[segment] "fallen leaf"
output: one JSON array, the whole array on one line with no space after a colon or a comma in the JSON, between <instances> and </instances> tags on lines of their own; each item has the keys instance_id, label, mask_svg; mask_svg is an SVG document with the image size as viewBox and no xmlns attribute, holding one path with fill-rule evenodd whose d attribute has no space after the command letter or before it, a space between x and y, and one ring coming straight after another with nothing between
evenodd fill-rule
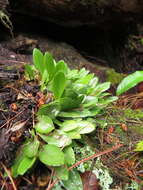
<instances>
[{"instance_id":1,"label":"fallen leaf","mask_svg":"<svg viewBox=\"0 0 143 190\"><path fill-rule=\"evenodd\" d=\"M123 131L127 132L128 130L128 128L126 124L121 124L121 127Z\"/></svg>"},{"instance_id":2,"label":"fallen leaf","mask_svg":"<svg viewBox=\"0 0 143 190\"><path fill-rule=\"evenodd\" d=\"M95 175L96 174L91 173L93 172L87 171L85 172L82 174L81 173L81 177L83 184L83 190L100 190L99 184L97 179Z\"/></svg>"}]
</instances>

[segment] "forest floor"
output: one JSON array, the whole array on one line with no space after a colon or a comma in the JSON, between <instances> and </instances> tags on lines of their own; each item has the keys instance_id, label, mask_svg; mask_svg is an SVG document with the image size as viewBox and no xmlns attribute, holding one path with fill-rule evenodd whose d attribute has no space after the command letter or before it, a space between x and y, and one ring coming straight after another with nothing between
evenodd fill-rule
<instances>
[{"instance_id":1,"label":"forest floor","mask_svg":"<svg viewBox=\"0 0 143 190\"><path fill-rule=\"evenodd\" d=\"M48 50L53 54L56 60L60 60L64 58L70 67L77 68L85 67L95 74L103 81L111 79L114 81L119 77L119 79L116 83L120 82L124 75L120 75L115 73L110 77L106 75L107 67L101 67L99 62L96 66L81 56L73 47L68 45L65 43L57 43L46 39L22 35L18 35L15 39L1 42L0 47L0 188L10 190L31 190L29 189L37 190L48 189L48 185L50 178L49 170L40 163L29 173L25 174L24 176L13 179L10 172L10 168L16 156L17 151L25 139L30 135L29 130L32 125L34 116L33 111L38 110L39 102L43 98L38 85L24 80L24 65L28 63L32 62L32 52L33 48L38 47L44 52ZM143 173L142 167L143 161L142 152L135 152L135 146L138 142L143 140L143 114L142 110L143 106L143 98L142 83L140 86L136 87L131 92L120 97L117 102L107 107L104 115L97 117L102 122L97 127L96 131L90 135L84 136L87 146L82 147L79 143L79 149L81 150L76 159L77 162L96 153L101 153L102 156L88 161L88 171L83 171L80 167L78 169L82 171L81 176L84 186L84 190L126 190L137 190L142 189ZM114 95L117 84L112 84L111 91ZM123 145L115 150L116 144L117 144ZM101 172L97 177L97 170ZM142 55L141 56L137 58L142 60ZM110 153L107 152L111 149ZM18 129L15 129L16 125ZM114 70L107 68L112 71Z\"/></svg>"}]
</instances>

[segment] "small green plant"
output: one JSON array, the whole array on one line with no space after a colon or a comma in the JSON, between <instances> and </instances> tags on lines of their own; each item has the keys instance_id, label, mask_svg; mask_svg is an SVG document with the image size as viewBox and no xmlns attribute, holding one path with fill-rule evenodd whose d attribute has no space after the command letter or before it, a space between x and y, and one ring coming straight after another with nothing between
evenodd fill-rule
<instances>
[{"instance_id":1,"label":"small green plant","mask_svg":"<svg viewBox=\"0 0 143 190\"><path fill-rule=\"evenodd\" d=\"M117 97L111 96L107 91L110 87L110 82L98 83L98 78L91 74L86 70L84 68L80 70L72 70L68 68L67 64L63 61L56 62L50 54L46 52L44 55L37 49L33 49L33 59L34 65L26 65L25 69L25 73L27 80L34 80L38 82L41 87L41 90L51 94L51 92L53 97L52 100L41 106L37 113L37 122L31 131L31 138L28 138L21 148L20 153L19 152L12 168L12 172L14 177L25 174L36 162L37 159L47 166L54 167L56 175L59 179L64 180L62 184L69 190L76 189L82 189L80 185L74 188L69 187L70 182L78 180L78 183L80 177L76 170L72 171L68 171L68 168L75 163L75 154L73 148L73 142L77 139L81 139L83 135L93 132L96 128L96 115L102 114L106 106L117 99ZM72 175L73 178L68 177ZM64 181L69 180L68 182Z\"/></svg>"},{"instance_id":2,"label":"small green plant","mask_svg":"<svg viewBox=\"0 0 143 190\"><path fill-rule=\"evenodd\" d=\"M120 95L130 89L134 87L138 84L143 81L143 71L138 71L134 72L135 73L129 75L123 79L119 85L118 85L117 89L116 93L117 91L117 95Z\"/></svg>"}]
</instances>

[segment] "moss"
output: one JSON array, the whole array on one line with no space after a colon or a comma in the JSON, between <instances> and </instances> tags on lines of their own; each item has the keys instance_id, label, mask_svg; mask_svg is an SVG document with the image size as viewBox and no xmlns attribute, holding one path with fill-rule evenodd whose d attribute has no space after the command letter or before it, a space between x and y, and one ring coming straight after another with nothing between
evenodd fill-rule
<instances>
[{"instance_id":1,"label":"moss","mask_svg":"<svg viewBox=\"0 0 143 190\"><path fill-rule=\"evenodd\" d=\"M106 71L107 81L111 82L113 84L119 84L121 81L125 76L126 75L115 72L115 70L114 69L110 69Z\"/></svg>"},{"instance_id":2,"label":"moss","mask_svg":"<svg viewBox=\"0 0 143 190\"><path fill-rule=\"evenodd\" d=\"M111 107L109 111L108 108L106 114L108 115L106 119L108 124L108 127L113 126L114 126L115 130L115 131L114 135L120 139L121 141L122 142L127 145L130 143L135 144L139 141L143 139L143 114L142 110L132 110L128 108L129 109L124 109L115 107ZM125 124L127 127L127 131L126 131L122 128L122 124Z\"/></svg>"},{"instance_id":3,"label":"moss","mask_svg":"<svg viewBox=\"0 0 143 190\"><path fill-rule=\"evenodd\" d=\"M129 108L124 109L122 108L114 107L114 106L111 108L107 108L107 112L109 113L106 113L110 116L106 118L108 119L106 120L110 120L108 121L116 123L121 123L125 122L126 123L133 123L139 125L143 125L143 114L142 110L133 110ZM108 111L108 109L113 109L111 110Z\"/></svg>"},{"instance_id":4,"label":"moss","mask_svg":"<svg viewBox=\"0 0 143 190\"><path fill-rule=\"evenodd\" d=\"M143 120L143 111L141 110L135 110L129 109L125 109L124 111L125 117L134 119L141 120L139 119Z\"/></svg>"}]
</instances>

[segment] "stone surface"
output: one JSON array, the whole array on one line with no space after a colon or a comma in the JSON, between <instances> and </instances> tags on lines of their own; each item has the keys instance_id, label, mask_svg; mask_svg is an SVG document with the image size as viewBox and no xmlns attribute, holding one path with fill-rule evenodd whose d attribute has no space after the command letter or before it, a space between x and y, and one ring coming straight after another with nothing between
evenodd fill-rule
<instances>
[{"instance_id":1,"label":"stone surface","mask_svg":"<svg viewBox=\"0 0 143 190\"><path fill-rule=\"evenodd\" d=\"M83 0L30 0L10 0L10 4L13 11L16 12L37 17L41 19L48 20L61 25L73 27L77 26L86 25L95 25L99 26L99 25L103 27L105 23L112 26L112 22L126 22L136 18L138 16L142 18L143 14L142 15L143 9L143 1L139 0Z\"/></svg>"}]
</instances>

